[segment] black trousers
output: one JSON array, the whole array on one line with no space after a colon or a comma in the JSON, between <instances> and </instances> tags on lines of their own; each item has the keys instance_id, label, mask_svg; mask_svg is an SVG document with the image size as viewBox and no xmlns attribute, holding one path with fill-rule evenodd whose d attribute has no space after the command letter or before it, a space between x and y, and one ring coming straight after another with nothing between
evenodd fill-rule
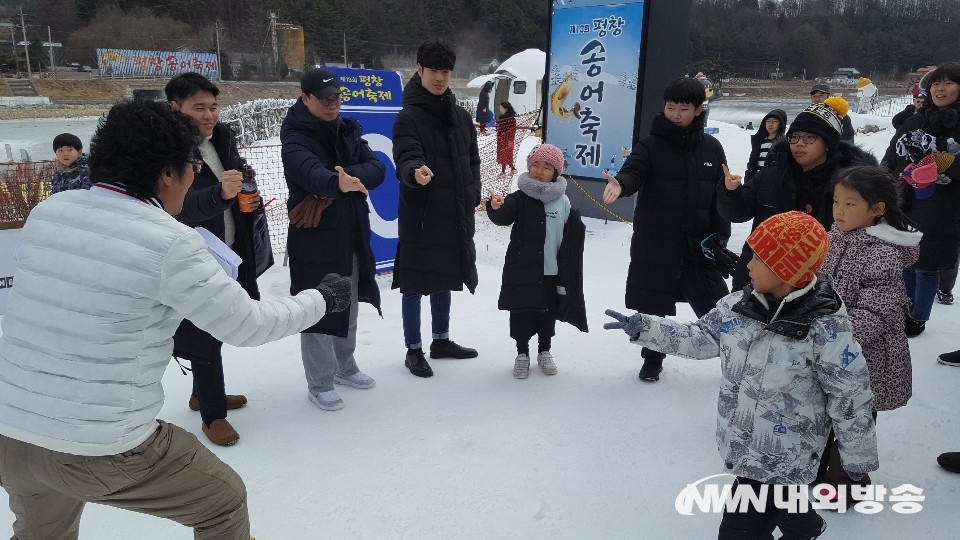
<instances>
[{"instance_id":1,"label":"black trousers","mask_svg":"<svg viewBox=\"0 0 960 540\"><path fill-rule=\"evenodd\" d=\"M557 289L557 276L544 276L544 283L543 288L545 311L511 311L509 320L510 336L516 341L518 354L529 354L529 341L534 335L538 335L538 352L550 351L551 345L551 340L555 333L558 300Z\"/></svg>"},{"instance_id":2,"label":"black trousers","mask_svg":"<svg viewBox=\"0 0 960 540\"><path fill-rule=\"evenodd\" d=\"M782 534L781 540L795 540L816 538L821 532L823 520L811 507L804 513L790 513L775 506L773 496L773 485L769 486L766 498L762 501L763 511L757 511L751 504L746 511L729 513L725 509L719 530L718 540L773 540L773 530L779 527ZM759 493L759 487L764 483L738 476L733 485L734 490L739 485L749 485L755 493Z\"/></svg>"},{"instance_id":3,"label":"black trousers","mask_svg":"<svg viewBox=\"0 0 960 540\"><path fill-rule=\"evenodd\" d=\"M702 317L715 307L718 301L729 293L724 282L723 288L711 287L708 281L711 276L706 276L705 273L713 270L701 269L687 265L683 267L678 279L680 288L685 300L691 307L698 318ZM663 361L667 354L643 347L641 351L641 357L645 360ZM650 315L665 316L665 313L649 313Z\"/></svg>"},{"instance_id":4,"label":"black trousers","mask_svg":"<svg viewBox=\"0 0 960 540\"><path fill-rule=\"evenodd\" d=\"M217 419L225 419L227 415L227 405L222 358L222 354L218 351L216 355L207 361L192 360L193 389L192 394L197 396L200 406L201 417L204 423L208 425Z\"/></svg>"}]
</instances>

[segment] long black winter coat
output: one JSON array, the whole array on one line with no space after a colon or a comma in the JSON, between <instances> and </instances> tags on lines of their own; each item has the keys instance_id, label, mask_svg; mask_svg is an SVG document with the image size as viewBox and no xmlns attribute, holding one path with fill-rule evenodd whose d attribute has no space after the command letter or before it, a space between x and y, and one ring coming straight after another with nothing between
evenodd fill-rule
<instances>
[{"instance_id":1,"label":"long black winter coat","mask_svg":"<svg viewBox=\"0 0 960 540\"><path fill-rule=\"evenodd\" d=\"M370 243L369 207L365 196L354 192L346 194L339 191L339 177L334 167L339 165L349 174L358 178L369 191L377 187L384 181L385 167L361 136L362 128L355 119L339 117L331 122L323 122L312 115L299 99L288 111L281 128L282 158L285 178L289 190L288 211L292 209L310 195L332 198L334 202L323 211L318 227L312 228L288 227L288 250L291 281L291 295L316 286L325 275L331 272L346 276L351 275L354 253L358 261L358 300L375 306L380 313L380 292L375 280L375 262ZM325 315L319 322L304 332L347 337L349 323L349 310Z\"/></svg>"},{"instance_id":2,"label":"long black winter coat","mask_svg":"<svg viewBox=\"0 0 960 540\"><path fill-rule=\"evenodd\" d=\"M501 291L498 302L499 309L509 311L545 311L544 292L544 245L546 233L546 216L543 202L518 191L507 196L499 210L494 210L488 200L486 208L489 218L495 224L504 226L513 224L503 270ZM578 212L572 209L564 226L563 237L557 255L558 272L557 285L565 294L558 294L558 307L557 320L569 323L584 332L588 331L583 288L583 252L585 240L585 226Z\"/></svg>"},{"instance_id":3,"label":"long black winter coat","mask_svg":"<svg viewBox=\"0 0 960 540\"><path fill-rule=\"evenodd\" d=\"M773 140L773 144L784 139L787 123L787 117L786 112L781 109L773 109L761 120L759 128L755 134L751 135L751 145L752 149L749 157L746 171L743 180L748 181L758 172L761 167L759 161L763 143L768 140L768 135L765 124L768 118L773 118L779 121L779 129L776 136ZM770 153L769 148L763 164L769 163Z\"/></svg>"},{"instance_id":4,"label":"long black winter coat","mask_svg":"<svg viewBox=\"0 0 960 540\"><path fill-rule=\"evenodd\" d=\"M403 94L403 108L397 116L393 128L393 154L400 186L399 195L398 226L399 239L394 267L393 288L399 288L403 294L428 294L451 290L462 290L464 284L472 294L478 283L474 239L475 225L474 214L481 197L480 162L476 130L467 111L457 105L454 94L448 89L443 95L435 96L422 87L419 75L414 75L405 87ZM413 172L425 163L435 174L425 187L416 183Z\"/></svg>"},{"instance_id":5,"label":"long black winter coat","mask_svg":"<svg viewBox=\"0 0 960 540\"><path fill-rule=\"evenodd\" d=\"M224 213L229 211L235 224L235 239L231 249L239 255L242 262L238 270L238 282L253 299L259 300L260 296L257 281L252 235L252 218L254 214L240 211L235 198L224 201L221 197L220 180L205 162L200 173L194 175L194 182L185 197L182 212L175 218L192 227L202 227L210 231L221 240L225 239ZM184 319L174 337L174 356L193 361L211 361L219 358L222 343L211 335L193 325L190 321ZM211 140L224 170L240 170L240 158L234 134L226 124L218 123L214 128Z\"/></svg>"},{"instance_id":6,"label":"long black winter coat","mask_svg":"<svg viewBox=\"0 0 960 540\"><path fill-rule=\"evenodd\" d=\"M912 268L934 270L953 268L957 263L960 247L960 159L958 159L943 173L953 180L947 184L936 184L933 195L925 199L917 199L911 186L904 183L903 188L904 199L903 210L915 222L922 233L919 258ZM907 157L897 155L895 149L897 140L904 134L920 130L936 139L937 150L947 150L947 138L960 143L960 101L944 109L939 109L929 101L915 114L905 120L894 136L884 158L884 165L890 168L898 175L910 161Z\"/></svg>"},{"instance_id":7,"label":"long black winter coat","mask_svg":"<svg viewBox=\"0 0 960 540\"><path fill-rule=\"evenodd\" d=\"M804 173L790 154L789 142L783 141L774 145L767 157L768 162L750 181L733 191L727 190L722 183L718 184L718 205L721 216L732 222L744 222L753 218L752 230L770 216L792 210L797 210L813 215L828 231L833 222L832 206L833 194L829 188L832 177L839 169L860 165L877 165L877 160L873 156L854 145L841 141L837 153L829 154L826 162ZM745 243L742 254L731 284L734 290L740 289L749 282L746 265L752 257L752 251Z\"/></svg>"},{"instance_id":8,"label":"long black winter coat","mask_svg":"<svg viewBox=\"0 0 960 540\"><path fill-rule=\"evenodd\" d=\"M702 240L714 233L729 238L731 225L718 214L716 206L716 185L723 180L722 165L727 162L722 146L716 139L703 133L703 114L685 129L677 126L658 113L653 119L650 135L636 145L616 177L622 187L621 197L628 197L639 192L635 212L625 299L626 307L648 314L675 315L675 303L684 301L678 279L682 268L695 267L719 298L726 294L726 286L717 266L703 256L700 246Z\"/></svg>"}]
</instances>

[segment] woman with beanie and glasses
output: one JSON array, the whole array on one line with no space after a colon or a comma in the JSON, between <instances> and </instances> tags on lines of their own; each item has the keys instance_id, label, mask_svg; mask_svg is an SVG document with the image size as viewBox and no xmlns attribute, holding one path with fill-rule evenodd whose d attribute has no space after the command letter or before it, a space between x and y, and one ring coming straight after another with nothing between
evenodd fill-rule
<instances>
[{"instance_id":1,"label":"woman with beanie and glasses","mask_svg":"<svg viewBox=\"0 0 960 540\"><path fill-rule=\"evenodd\" d=\"M873 156L850 143L841 140L842 115L846 113L846 102L837 97L830 97L826 103L814 103L799 113L789 127L785 140L775 144L767 157L768 163L744 184L738 175L727 175L724 181L718 185L718 209L721 216L733 222L742 222L752 219L754 228L768 217L785 211L796 210L810 215L828 230L833 222L831 179L836 171L842 168L859 165L876 165L877 161ZM740 289L748 283L747 266L753 253L746 243L731 282L734 290Z\"/></svg>"},{"instance_id":2,"label":"woman with beanie and glasses","mask_svg":"<svg viewBox=\"0 0 960 540\"><path fill-rule=\"evenodd\" d=\"M960 63L953 62L940 65L921 79L920 86L927 96L924 106L912 116L906 119L895 134L884 157L883 164L897 174L904 185L904 211L918 226L923 235L920 245L920 255L916 263L904 273L907 290L913 304L906 322L907 335L913 337L923 332L938 290L941 270L952 268L957 262L960 251L960 162L955 159L960 149ZM960 365L960 351L958 353L952 365Z\"/></svg>"}]
</instances>

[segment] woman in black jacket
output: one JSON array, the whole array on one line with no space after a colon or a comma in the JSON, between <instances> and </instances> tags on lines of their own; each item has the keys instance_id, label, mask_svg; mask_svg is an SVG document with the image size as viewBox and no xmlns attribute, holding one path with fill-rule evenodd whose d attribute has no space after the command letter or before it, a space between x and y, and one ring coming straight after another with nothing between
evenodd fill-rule
<instances>
[{"instance_id":1,"label":"woman in black jacket","mask_svg":"<svg viewBox=\"0 0 960 540\"><path fill-rule=\"evenodd\" d=\"M740 186L739 177L731 176L734 180L718 184L718 208L721 216L733 222L742 222L753 219L753 228L772 215L792 210L797 210L813 215L828 231L833 222L831 180L837 170L856 165L877 165L875 158L854 145L840 140L842 121L836 111L826 104L813 104L797 115L790 127L785 140L774 145L768 157L768 163L749 181ZM743 288L749 281L746 265L752 259L752 250L745 244L732 281L734 291Z\"/></svg>"},{"instance_id":2,"label":"woman in black jacket","mask_svg":"<svg viewBox=\"0 0 960 540\"><path fill-rule=\"evenodd\" d=\"M904 181L904 212L915 222L922 233L919 260L903 274L912 305L906 328L908 336L916 336L925 329L939 285L939 270L952 268L956 264L960 250L960 161L955 159L960 149L960 63L953 62L940 65L925 76L921 84L927 96L923 107L904 121L893 138L882 162Z\"/></svg>"}]
</instances>

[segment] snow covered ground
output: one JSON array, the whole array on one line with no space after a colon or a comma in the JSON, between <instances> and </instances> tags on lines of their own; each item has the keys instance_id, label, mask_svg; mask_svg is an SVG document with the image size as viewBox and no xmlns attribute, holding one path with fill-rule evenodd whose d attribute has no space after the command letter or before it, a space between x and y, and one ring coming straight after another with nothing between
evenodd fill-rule
<instances>
[{"instance_id":1,"label":"snow covered ground","mask_svg":"<svg viewBox=\"0 0 960 540\"><path fill-rule=\"evenodd\" d=\"M247 485L254 534L260 539L340 538L628 538L633 539L716 538L719 514L679 515L673 505L686 484L723 472L715 441L718 362L668 358L659 384L638 381L639 351L622 332L602 330L604 308L622 309L631 230L628 224L586 219L585 290L591 331L585 334L561 324L553 348L560 374L546 378L535 367L527 381L511 377L515 348L508 335L508 313L497 310L501 268L510 229L493 226L481 213L476 236L480 282L476 295L454 294L451 333L454 340L480 350L477 360L433 360L434 378L416 379L404 367L399 292L390 289L389 277L380 279L384 318L368 305L361 307L357 357L361 369L378 380L374 390L339 389L347 407L337 412L323 412L308 402L297 336L254 349L224 349L228 391L247 394L251 403L228 416L242 437L235 447L209 447L239 472ZM879 416L880 469L872 480L891 488L908 482L924 490L923 510L913 515L897 514L887 505L878 515L822 512L829 525L824 538L952 538L960 476L941 470L934 459L943 451L960 451L960 421L956 416L960 370L936 364L936 354L960 348L957 335L960 306L936 305L925 334L910 341L914 365L914 397L906 407ZM190 531L170 521L89 504L81 524L81 539L190 538ZM164 379L168 399L160 417L192 431L205 443L199 415L186 407L192 381L172 363ZM715 123L733 171L744 171L749 152L749 133L731 124ZM875 123L889 129L856 139L879 158L891 135L888 118L853 114L854 126ZM288 294L287 268L277 265L260 279L265 298ZM12 513L0 503L0 537L11 535ZM738 251L750 224L735 225L731 246ZM691 321L693 311L681 303L678 318ZM426 309L423 328L430 328Z\"/></svg>"}]
</instances>

